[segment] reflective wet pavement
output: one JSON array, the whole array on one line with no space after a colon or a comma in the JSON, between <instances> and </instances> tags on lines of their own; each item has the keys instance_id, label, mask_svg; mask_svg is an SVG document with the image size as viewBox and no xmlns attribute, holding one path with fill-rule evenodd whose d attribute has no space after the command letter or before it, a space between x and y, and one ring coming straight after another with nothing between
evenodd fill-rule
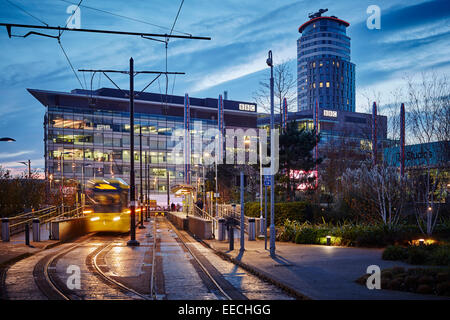
<instances>
[{"instance_id":1,"label":"reflective wet pavement","mask_svg":"<svg viewBox=\"0 0 450 320\"><path fill-rule=\"evenodd\" d=\"M51 249L42 251L11 266L7 272L5 282L7 299L44 300L49 296L41 292L33 271L37 263L46 257L51 257L54 262L49 265L48 273L57 279L56 286L69 294L69 298L91 300L142 299L142 297L113 285L101 277L93 265L94 259L102 274L151 299L151 284L154 283L155 298L174 300L200 300L225 299L225 295L221 293L183 243L182 239L203 256L228 283L249 299L293 299L276 287L263 281L234 264L219 257L210 249L204 246L182 231L175 232L165 218L157 217L155 226L153 221L146 223L146 229L136 229L136 237L141 246L133 247L126 246L130 235L110 234L96 234L73 243L65 243ZM67 289L67 281L73 273L67 271L70 266L80 267L80 288ZM181 238L176 232L183 232ZM154 277L152 282L152 272Z\"/></svg>"}]
</instances>

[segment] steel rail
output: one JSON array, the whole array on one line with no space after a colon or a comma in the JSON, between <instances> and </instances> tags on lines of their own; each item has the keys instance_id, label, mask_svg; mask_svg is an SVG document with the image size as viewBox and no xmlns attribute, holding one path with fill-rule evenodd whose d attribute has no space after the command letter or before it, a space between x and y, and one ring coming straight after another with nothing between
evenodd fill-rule
<instances>
[{"instance_id":1,"label":"steel rail","mask_svg":"<svg viewBox=\"0 0 450 320\"><path fill-rule=\"evenodd\" d=\"M94 266L95 270L102 278L108 282L113 284L118 287L119 287L123 290L130 292L139 297L140 297L145 300L151 300L148 296L144 295L114 279L113 279L105 274L99 267L97 263L97 258L101 252L102 252L107 248L111 246L113 244L107 244L96 253L92 259L92 265ZM153 270L153 265L152 268Z\"/></svg>"},{"instance_id":2,"label":"steel rail","mask_svg":"<svg viewBox=\"0 0 450 320\"><path fill-rule=\"evenodd\" d=\"M190 254L198 264L202 270L206 275L213 283L223 295L227 300L233 300L218 283L199 259L193 251L189 247L186 242L186 238L175 228L171 222L167 220L167 221L177 235L181 242L188 251Z\"/></svg>"}]
</instances>

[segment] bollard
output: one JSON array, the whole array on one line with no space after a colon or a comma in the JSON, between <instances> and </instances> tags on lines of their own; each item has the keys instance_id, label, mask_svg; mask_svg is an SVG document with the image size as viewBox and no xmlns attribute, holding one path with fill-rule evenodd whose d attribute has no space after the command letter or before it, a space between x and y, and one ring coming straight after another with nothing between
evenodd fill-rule
<instances>
[{"instance_id":1,"label":"bollard","mask_svg":"<svg viewBox=\"0 0 450 320\"><path fill-rule=\"evenodd\" d=\"M33 224L32 226L33 238L33 242L40 242L40 222L38 218L36 218L32 220Z\"/></svg>"},{"instance_id":2,"label":"bollard","mask_svg":"<svg viewBox=\"0 0 450 320\"><path fill-rule=\"evenodd\" d=\"M30 244L29 229L29 223L27 223L29 222L25 223L25 243L28 247Z\"/></svg>"},{"instance_id":3,"label":"bollard","mask_svg":"<svg viewBox=\"0 0 450 320\"><path fill-rule=\"evenodd\" d=\"M11 241L10 240L9 220L9 219L10 218L2 218L2 241L7 242Z\"/></svg>"},{"instance_id":4,"label":"bollard","mask_svg":"<svg viewBox=\"0 0 450 320\"><path fill-rule=\"evenodd\" d=\"M250 241L254 241L255 239L255 219L253 218L249 218L248 221L248 240Z\"/></svg>"},{"instance_id":5,"label":"bollard","mask_svg":"<svg viewBox=\"0 0 450 320\"><path fill-rule=\"evenodd\" d=\"M225 219L221 218L219 219L218 220L218 240L221 241L225 240L225 229L226 231L225 224Z\"/></svg>"},{"instance_id":6,"label":"bollard","mask_svg":"<svg viewBox=\"0 0 450 320\"><path fill-rule=\"evenodd\" d=\"M228 228L229 232L229 250L232 251L234 250L234 230L233 226L229 226Z\"/></svg>"},{"instance_id":7,"label":"bollard","mask_svg":"<svg viewBox=\"0 0 450 320\"><path fill-rule=\"evenodd\" d=\"M265 217L264 219L264 217L259 219L260 221L259 228L260 226L259 233L260 235L264 235Z\"/></svg>"}]
</instances>

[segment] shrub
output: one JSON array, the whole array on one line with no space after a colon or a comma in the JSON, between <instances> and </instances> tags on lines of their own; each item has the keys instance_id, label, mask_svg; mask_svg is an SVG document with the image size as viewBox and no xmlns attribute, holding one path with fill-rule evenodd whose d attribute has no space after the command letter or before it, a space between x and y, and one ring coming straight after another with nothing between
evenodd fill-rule
<instances>
[{"instance_id":1,"label":"shrub","mask_svg":"<svg viewBox=\"0 0 450 320\"><path fill-rule=\"evenodd\" d=\"M319 243L318 235L316 229L313 227L304 227L298 232L297 233L295 237L295 243L300 244L315 244Z\"/></svg>"},{"instance_id":2,"label":"shrub","mask_svg":"<svg viewBox=\"0 0 450 320\"><path fill-rule=\"evenodd\" d=\"M383 260L403 260L407 258L407 254L406 249L400 246L393 245L389 245L383 252L382 257Z\"/></svg>"},{"instance_id":3,"label":"shrub","mask_svg":"<svg viewBox=\"0 0 450 320\"><path fill-rule=\"evenodd\" d=\"M446 296L450 296L450 268L411 268L407 270L400 267L395 267L390 269L385 269L381 271L381 285L382 289L386 289L406 291L424 294L434 294ZM357 283L364 285L368 275L366 274L356 280Z\"/></svg>"},{"instance_id":4,"label":"shrub","mask_svg":"<svg viewBox=\"0 0 450 320\"><path fill-rule=\"evenodd\" d=\"M298 202L275 203L275 225L280 226L284 225L285 220L287 219L301 223L312 220L312 211L310 206L308 202L304 201L300 201ZM245 204L245 216L258 217L260 216L260 211L259 202L249 202ZM270 224L270 216L268 211L268 224ZM268 203L268 210L270 207L270 203Z\"/></svg>"},{"instance_id":5,"label":"shrub","mask_svg":"<svg viewBox=\"0 0 450 320\"><path fill-rule=\"evenodd\" d=\"M433 265L443 265L450 266L450 246L440 246L431 251L429 255L429 263Z\"/></svg>"},{"instance_id":6,"label":"shrub","mask_svg":"<svg viewBox=\"0 0 450 320\"><path fill-rule=\"evenodd\" d=\"M428 255L425 249L421 247L413 246L412 246L408 248L408 255L407 262L411 264L416 265L425 264L427 260Z\"/></svg>"}]
</instances>

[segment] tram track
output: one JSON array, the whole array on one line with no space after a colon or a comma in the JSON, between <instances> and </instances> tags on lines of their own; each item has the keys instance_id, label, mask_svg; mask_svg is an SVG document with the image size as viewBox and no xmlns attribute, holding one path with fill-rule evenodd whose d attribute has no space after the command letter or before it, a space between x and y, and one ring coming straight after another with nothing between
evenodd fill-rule
<instances>
[{"instance_id":1,"label":"tram track","mask_svg":"<svg viewBox=\"0 0 450 320\"><path fill-rule=\"evenodd\" d=\"M47 255L38 261L34 267L33 272L33 276L36 284L40 291L50 300L81 300L87 298L79 293L75 290L71 290L58 274L57 269L57 262L66 255L83 246L89 246L89 241L93 240L93 234L79 239L74 245L51 254ZM123 294L123 299L151 300L152 298L135 290L111 277L105 269L98 263L99 259L104 259L104 256L113 245L112 241L118 238L102 238L101 241L106 241L107 243L99 245L95 250L86 256L85 263L90 273L99 279L110 288L118 290Z\"/></svg>"},{"instance_id":2,"label":"tram track","mask_svg":"<svg viewBox=\"0 0 450 320\"><path fill-rule=\"evenodd\" d=\"M246 296L244 295L238 290L229 282L225 279L221 273L210 263L206 257L202 254L193 246L188 243L192 242L188 237L178 230L176 228L169 220L165 220L170 227L176 234L179 240L179 243L181 243L194 260L194 263L198 266L197 271L201 270L204 276L200 277L207 283L205 284L209 287L214 286L221 294L224 299L229 300L248 300Z\"/></svg>"}]
</instances>

